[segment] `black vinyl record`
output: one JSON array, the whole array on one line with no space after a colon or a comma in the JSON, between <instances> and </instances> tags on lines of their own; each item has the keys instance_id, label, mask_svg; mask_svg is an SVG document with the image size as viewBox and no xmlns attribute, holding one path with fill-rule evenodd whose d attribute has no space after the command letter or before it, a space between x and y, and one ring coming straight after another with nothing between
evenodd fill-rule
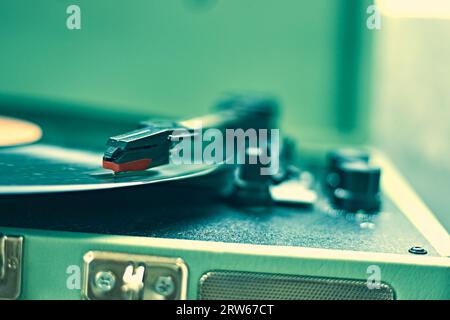
<instances>
[{"instance_id":1,"label":"black vinyl record","mask_svg":"<svg viewBox=\"0 0 450 320\"><path fill-rule=\"evenodd\" d=\"M34 216L44 216L50 212L67 217L72 213L78 215L89 212L99 215L120 215L124 212L149 212L153 215L180 212L179 208L189 203L191 208L198 208L227 193L233 180L234 170L233 166L196 164L188 165L176 165L170 164L138 172L127 172L116 174L102 168L102 152L41 142L26 144L13 144L0 148L0 205L8 210L9 217L13 215L21 216L26 212L32 212Z\"/></svg>"},{"instance_id":2,"label":"black vinyl record","mask_svg":"<svg viewBox=\"0 0 450 320\"><path fill-rule=\"evenodd\" d=\"M174 165L170 164L139 172L128 172L116 174L101 167L102 154L93 152L37 143L24 146L0 148L0 195L8 195L90 191L119 188L143 185L182 182L188 180L192 182L221 170L221 165L194 164L190 165Z\"/></svg>"}]
</instances>

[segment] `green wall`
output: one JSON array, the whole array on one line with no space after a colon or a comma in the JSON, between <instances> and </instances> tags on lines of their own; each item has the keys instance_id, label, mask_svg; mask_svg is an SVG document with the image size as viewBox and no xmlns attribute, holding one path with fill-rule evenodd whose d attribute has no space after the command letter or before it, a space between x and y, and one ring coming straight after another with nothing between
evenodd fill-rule
<instances>
[{"instance_id":1,"label":"green wall","mask_svg":"<svg viewBox=\"0 0 450 320\"><path fill-rule=\"evenodd\" d=\"M0 5L0 94L49 98L56 100L81 102L96 109L117 110L129 113L163 114L181 117L205 112L221 93L233 90L248 90L267 91L278 95L283 105L283 129L303 139L320 142L340 139L340 135L355 137L359 140L365 139L364 104L359 102L359 95L368 77L359 78L360 67L369 56L362 53L369 38L365 23L367 1L325 0L304 1L292 0L98 0L47 0L43 1L21 0L1 0ZM81 7L81 30L67 30L66 25L66 7L75 3Z\"/></svg>"}]
</instances>

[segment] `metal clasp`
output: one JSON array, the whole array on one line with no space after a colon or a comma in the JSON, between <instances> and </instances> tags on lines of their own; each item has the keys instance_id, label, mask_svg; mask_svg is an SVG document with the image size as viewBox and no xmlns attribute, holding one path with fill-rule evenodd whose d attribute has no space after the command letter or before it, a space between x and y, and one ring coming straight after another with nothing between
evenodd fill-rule
<instances>
[{"instance_id":1,"label":"metal clasp","mask_svg":"<svg viewBox=\"0 0 450 320\"><path fill-rule=\"evenodd\" d=\"M0 299L16 299L20 296L21 290L22 265L23 245L23 237L9 236L0 234Z\"/></svg>"},{"instance_id":2,"label":"metal clasp","mask_svg":"<svg viewBox=\"0 0 450 320\"><path fill-rule=\"evenodd\" d=\"M105 300L186 300L187 280L188 269L182 258L173 258L154 256L112 252L98 251L90 251L84 255L84 274L82 296L86 299Z\"/></svg>"}]
</instances>

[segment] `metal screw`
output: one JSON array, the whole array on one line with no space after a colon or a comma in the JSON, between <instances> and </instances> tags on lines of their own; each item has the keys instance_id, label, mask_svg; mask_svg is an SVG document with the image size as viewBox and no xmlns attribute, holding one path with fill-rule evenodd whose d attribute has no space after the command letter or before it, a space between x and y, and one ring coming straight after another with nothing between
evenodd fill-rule
<instances>
[{"instance_id":1,"label":"metal screw","mask_svg":"<svg viewBox=\"0 0 450 320\"><path fill-rule=\"evenodd\" d=\"M114 287L115 286L116 278L114 274L112 272L108 271L100 271L96 273L95 278L94 284L97 289L104 293L110 292Z\"/></svg>"},{"instance_id":2,"label":"metal screw","mask_svg":"<svg viewBox=\"0 0 450 320\"><path fill-rule=\"evenodd\" d=\"M170 276L159 276L156 281L155 284L155 291L159 294L165 297L167 297L171 295L175 290L175 284L173 278Z\"/></svg>"},{"instance_id":3,"label":"metal screw","mask_svg":"<svg viewBox=\"0 0 450 320\"><path fill-rule=\"evenodd\" d=\"M411 248L408 251L413 254L423 255L427 254L427 250L419 246L415 246Z\"/></svg>"},{"instance_id":4,"label":"metal screw","mask_svg":"<svg viewBox=\"0 0 450 320\"><path fill-rule=\"evenodd\" d=\"M14 270L16 270L19 264L19 260L17 258L13 257L9 259L8 258L7 264L8 268Z\"/></svg>"}]
</instances>

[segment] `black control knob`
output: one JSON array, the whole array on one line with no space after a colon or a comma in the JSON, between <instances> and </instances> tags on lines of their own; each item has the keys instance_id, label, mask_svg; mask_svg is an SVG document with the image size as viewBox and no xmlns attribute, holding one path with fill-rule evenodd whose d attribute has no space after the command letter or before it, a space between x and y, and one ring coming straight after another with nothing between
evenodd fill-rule
<instances>
[{"instance_id":1,"label":"black control knob","mask_svg":"<svg viewBox=\"0 0 450 320\"><path fill-rule=\"evenodd\" d=\"M364 150L355 148L345 148L332 151L328 154L328 164L329 168L333 171L339 167L339 165L345 162L363 162L367 163L369 160L369 153Z\"/></svg>"},{"instance_id":2,"label":"black control knob","mask_svg":"<svg viewBox=\"0 0 450 320\"><path fill-rule=\"evenodd\" d=\"M371 212L379 210L381 201L380 194L380 181L381 171L379 167L363 162L346 162L338 165L337 172L340 180L339 187L334 190L333 195L333 201L338 208L350 211L354 211L363 210L367 212Z\"/></svg>"},{"instance_id":3,"label":"black control knob","mask_svg":"<svg viewBox=\"0 0 450 320\"><path fill-rule=\"evenodd\" d=\"M341 164L351 162L358 162L369 163L369 153L361 149L351 148L344 148L329 152L327 156L327 163L328 161L327 169L325 175L325 186L328 191L332 192L340 186L340 179L338 173L338 169Z\"/></svg>"},{"instance_id":4,"label":"black control knob","mask_svg":"<svg viewBox=\"0 0 450 320\"><path fill-rule=\"evenodd\" d=\"M216 108L218 110L232 110L242 122L240 127L244 130L250 128L257 130L258 129L268 129L277 128L277 122L280 109L277 99L274 97L267 95L248 92L250 93L231 94L224 96L222 100L217 103Z\"/></svg>"},{"instance_id":5,"label":"black control knob","mask_svg":"<svg viewBox=\"0 0 450 320\"><path fill-rule=\"evenodd\" d=\"M266 175L263 175L261 169L264 167L259 159L263 151L259 148L247 148L245 155L245 163L240 166L239 171L239 178L247 182L252 183L263 183L271 178Z\"/></svg>"},{"instance_id":6,"label":"black control knob","mask_svg":"<svg viewBox=\"0 0 450 320\"><path fill-rule=\"evenodd\" d=\"M251 205L267 204L271 202L271 199L269 191L269 186L271 183L271 175L265 174L261 171L264 167L260 160L260 157L262 153L261 149L257 148L247 148L245 156L245 163L238 168L235 187L234 200L240 204Z\"/></svg>"}]
</instances>

